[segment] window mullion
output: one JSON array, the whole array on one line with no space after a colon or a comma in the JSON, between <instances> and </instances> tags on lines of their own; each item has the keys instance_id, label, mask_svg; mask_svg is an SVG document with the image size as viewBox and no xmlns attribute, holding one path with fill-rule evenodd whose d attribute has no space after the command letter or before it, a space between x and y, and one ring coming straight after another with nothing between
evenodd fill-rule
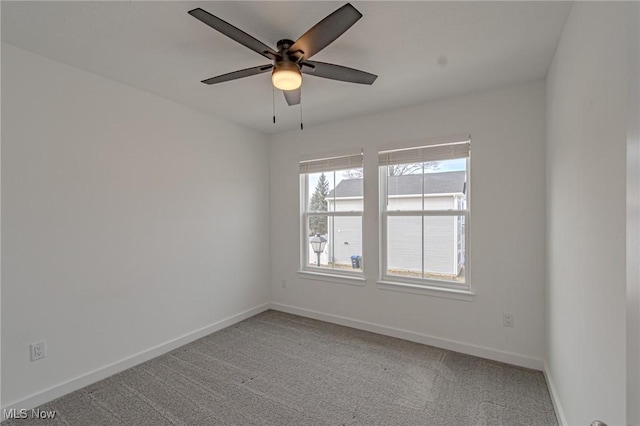
<instances>
[{"instance_id":1,"label":"window mullion","mask_svg":"<svg viewBox=\"0 0 640 426\"><path fill-rule=\"evenodd\" d=\"M363 211L337 211L339 212L333 211L321 211L317 212L308 212L307 214L314 216L323 216L330 217L337 216L335 217L354 216L363 216Z\"/></svg>"},{"instance_id":2,"label":"window mullion","mask_svg":"<svg viewBox=\"0 0 640 426\"><path fill-rule=\"evenodd\" d=\"M469 210L427 210L423 211L419 210L393 210L384 212L389 216L466 216Z\"/></svg>"},{"instance_id":3,"label":"window mullion","mask_svg":"<svg viewBox=\"0 0 640 426\"><path fill-rule=\"evenodd\" d=\"M422 279L425 279L425 264L424 239L425 235L424 224L425 220L423 215L421 218L421 275Z\"/></svg>"},{"instance_id":4,"label":"window mullion","mask_svg":"<svg viewBox=\"0 0 640 426\"><path fill-rule=\"evenodd\" d=\"M301 235L302 251L301 268L304 269L308 266L310 254L309 253L309 243L308 239L309 219L308 215L309 205L309 193L308 195L309 177L305 172L301 181L302 186L301 191L301 204L302 216Z\"/></svg>"},{"instance_id":5,"label":"window mullion","mask_svg":"<svg viewBox=\"0 0 640 426\"><path fill-rule=\"evenodd\" d=\"M426 278L425 277L425 252L424 248L425 242L424 240L425 234L424 226L425 218L423 215L421 218L421 269L422 279ZM425 207L424 209L425 197L425 189L424 185L425 183L425 179L424 172L425 164L426 163L422 162L421 188L422 188L421 200L422 212L424 213Z\"/></svg>"}]
</instances>

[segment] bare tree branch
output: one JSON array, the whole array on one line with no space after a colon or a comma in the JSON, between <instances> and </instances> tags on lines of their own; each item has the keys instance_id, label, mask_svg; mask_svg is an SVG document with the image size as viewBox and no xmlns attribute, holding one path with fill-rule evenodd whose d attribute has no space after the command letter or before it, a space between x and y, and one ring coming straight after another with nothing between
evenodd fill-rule
<instances>
[{"instance_id":1,"label":"bare tree branch","mask_svg":"<svg viewBox=\"0 0 640 426\"><path fill-rule=\"evenodd\" d=\"M421 173L423 165L425 170L437 170L439 166L438 162L427 162L423 163L404 164L394 165L388 165L388 176L398 176ZM356 169L352 170L344 171L343 178L356 179L363 178L363 169Z\"/></svg>"}]
</instances>

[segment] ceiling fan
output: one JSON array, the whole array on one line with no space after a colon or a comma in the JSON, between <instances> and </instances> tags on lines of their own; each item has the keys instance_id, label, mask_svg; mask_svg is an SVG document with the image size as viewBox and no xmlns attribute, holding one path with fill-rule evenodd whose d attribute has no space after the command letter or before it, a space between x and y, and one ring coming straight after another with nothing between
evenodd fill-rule
<instances>
[{"instance_id":1,"label":"ceiling fan","mask_svg":"<svg viewBox=\"0 0 640 426\"><path fill-rule=\"evenodd\" d=\"M271 48L250 35L221 19L200 8L193 9L187 13L214 29L272 61L274 63L249 68L221 75L201 81L209 85L251 76L267 72L272 70L272 84L283 92L289 106L300 104L301 93L302 73L319 77L348 82L371 85L376 79L376 75L355 69L333 64L308 60L314 55L329 45L360 19L363 15L350 4L346 4L329 15L315 25L305 33L295 42L288 39L283 39L277 42L277 51Z\"/></svg>"}]
</instances>

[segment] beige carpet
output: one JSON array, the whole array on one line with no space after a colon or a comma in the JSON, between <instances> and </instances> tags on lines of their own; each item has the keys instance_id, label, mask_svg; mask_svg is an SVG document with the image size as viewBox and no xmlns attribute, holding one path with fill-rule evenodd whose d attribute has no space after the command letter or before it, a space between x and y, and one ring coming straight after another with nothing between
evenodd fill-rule
<instances>
[{"instance_id":1,"label":"beige carpet","mask_svg":"<svg viewBox=\"0 0 640 426\"><path fill-rule=\"evenodd\" d=\"M3 422L3 426L26 425L302 425L474 425L509 426L558 425L542 373L423 345L274 311L268 311L42 406L41 410L57 410L55 420L12 420Z\"/></svg>"}]
</instances>

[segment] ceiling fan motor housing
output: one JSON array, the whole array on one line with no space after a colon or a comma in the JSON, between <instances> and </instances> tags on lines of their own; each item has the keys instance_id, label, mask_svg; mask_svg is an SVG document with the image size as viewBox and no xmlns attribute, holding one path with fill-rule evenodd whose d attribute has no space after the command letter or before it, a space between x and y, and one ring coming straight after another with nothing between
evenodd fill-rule
<instances>
[{"instance_id":1,"label":"ceiling fan motor housing","mask_svg":"<svg viewBox=\"0 0 640 426\"><path fill-rule=\"evenodd\" d=\"M277 44L280 55L274 61L274 66L272 74L272 81L275 87L282 90L295 90L299 88L302 80L300 68L299 64L291 59L287 54L287 51L294 42L287 39L279 40Z\"/></svg>"},{"instance_id":2,"label":"ceiling fan motor housing","mask_svg":"<svg viewBox=\"0 0 640 426\"><path fill-rule=\"evenodd\" d=\"M280 54L284 57L288 56L287 55L286 53L289 48L294 44L294 41L287 39L282 39L277 42L277 47Z\"/></svg>"}]
</instances>

